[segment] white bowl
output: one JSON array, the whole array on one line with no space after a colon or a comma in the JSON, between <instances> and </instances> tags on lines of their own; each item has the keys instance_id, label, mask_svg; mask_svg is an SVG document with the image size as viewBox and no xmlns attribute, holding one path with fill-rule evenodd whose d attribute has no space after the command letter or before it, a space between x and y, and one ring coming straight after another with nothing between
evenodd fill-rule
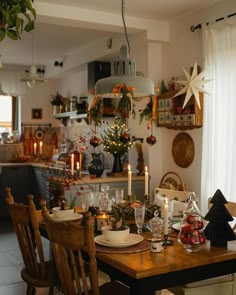
<instances>
[{"instance_id":1,"label":"white bowl","mask_svg":"<svg viewBox=\"0 0 236 295\"><path fill-rule=\"evenodd\" d=\"M104 240L111 242L117 243L122 242L128 237L130 232L130 229L127 225L127 228L123 230L111 230L111 226L103 226L101 229Z\"/></svg>"},{"instance_id":2,"label":"white bowl","mask_svg":"<svg viewBox=\"0 0 236 295\"><path fill-rule=\"evenodd\" d=\"M64 219L69 217L73 215L74 213L74 209L75 208L71 209L69 207L63 210L59 207L53 207L52 210L52 212L55 218L60 219Z\"/></svg>"}]
</instances>

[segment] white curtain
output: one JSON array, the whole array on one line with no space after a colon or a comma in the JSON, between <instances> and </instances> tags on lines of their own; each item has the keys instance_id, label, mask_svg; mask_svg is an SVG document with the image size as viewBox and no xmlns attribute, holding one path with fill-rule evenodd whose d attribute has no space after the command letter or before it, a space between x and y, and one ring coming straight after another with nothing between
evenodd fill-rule
<instances>
[{"instance_id":1,"label":"white curtain","mask_svg":"<svg viewBox=\"0 0 236 295\"><path fill-rule=\"evenodd\" d=\"M227 200L236 202L236 18L233 17L204 27L202 31L205 67L206 71L205 79L212 79L212 81L206 84L206 89L210 94L204 96L204 124L203 131L202 164L202 171L201 206L202 212L207 212L207 199L213 195L217 189L220 189Z\"/></svg>"}]
</instances>

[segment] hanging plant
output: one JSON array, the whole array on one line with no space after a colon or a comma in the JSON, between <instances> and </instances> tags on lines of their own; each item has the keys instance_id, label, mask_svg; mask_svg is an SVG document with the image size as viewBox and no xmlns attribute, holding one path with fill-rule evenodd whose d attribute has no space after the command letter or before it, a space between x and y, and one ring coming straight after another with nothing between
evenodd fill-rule
<instances>
[{"instance_id":1,"label":"hanging plant","mask_svg":"<svg viewBox=\"0 0 236 295\"><path fill-rule=\"evenodd\" d=\"M1 0L0 3L0 43L6 36L13 40L20 40L21 36L24 31L29 32L34 29L34 24L36 17L36 12L32 5L32 0Z\"/></svg>"},{"instance_id":2,"label":"hanging plant","mask_svg":"<svg viewBox=\"0 0 236 295\"><path fill-rule=\"evenodd\" d=\"M96 127L97 126L101 124L103 115L103 102L101 97L96 96L93 101L90 107L89 114L89 122L91 125L92 121Z\"/></svg>"},{"instance_id":3,"label":"hanging plant","mask_svg":"<svg viewBox=\"0 0 236 295\"><path fill-rule=\"evenodd\" d=\"M112 93L117 94L121 93L123 95L122 96L119 101L118 105L115 111L116 116L118 116L122 122L125 122L129 117L131 113L134 119L135 115L135 113L133 99L133 92L134 88L121 84L116 84L112 91Z\"/></svg>"}]
</instances>

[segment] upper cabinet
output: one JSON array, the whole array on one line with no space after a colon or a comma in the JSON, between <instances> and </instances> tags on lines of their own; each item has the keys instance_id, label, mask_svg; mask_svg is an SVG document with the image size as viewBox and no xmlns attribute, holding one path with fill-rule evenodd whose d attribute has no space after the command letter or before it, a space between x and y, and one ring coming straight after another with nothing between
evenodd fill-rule
<instances>
[{"instance_id":1,"label":"upper cabinet","mask_svg":"<svg viewBox=\"0 0 236 295\"><path fill-rule=\"evenodd\" d=\"M203 123L203 94L199 92L200 104L200 109L194 96L192 96L183 110L183 106L186 94L181 95L174 97L177 91L171 91L158 96L157 99L158 116L157 117L157 126L170 128L175 129L189 129L198 128L202 127Z\"/></svg>"},{"instance_id":2,"label":"upper cabinet","mask_svg":"<svg viewBox=\"0 0 236 295\"><path fill-rule=\"evenodd\" d=\"M95 85L97 81L103 78L109 77L111 74L111 67L110 62L94 61L95 62L88 63L88 88L89 92L90 90L95 88Z\"/></svg>"}]
</instances>

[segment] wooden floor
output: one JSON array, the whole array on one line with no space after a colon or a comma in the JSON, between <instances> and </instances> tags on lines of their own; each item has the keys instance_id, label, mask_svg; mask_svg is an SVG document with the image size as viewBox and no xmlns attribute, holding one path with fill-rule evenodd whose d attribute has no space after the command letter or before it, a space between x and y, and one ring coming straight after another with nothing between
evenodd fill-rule
<instances>
[{"instance_id":1,"label":"wooden floor","mask_svg":"<svg viewBox=\"0 0 236 295\"><path fill-rule=\"evenodd\" d=\"M23 267L23 263L21 255L15 234L13 230L11 222L8 220L0 220L0 295L26 295L26 284L22 280L20 275L20 271ZM43 240L44 251L47 259L49 256L49 245L48 240L44 239ZM108 280L108 276L101 272L99 272L99 283L102 284ZM37 295L44 295L48 294L48 290L44 288L45 289L37 289ZM162 292L156 292L156 294L167 295L173 294L164 289ZM56 290L55 291L55 295L63 294Z\"/></svg>"}]
</instances>

